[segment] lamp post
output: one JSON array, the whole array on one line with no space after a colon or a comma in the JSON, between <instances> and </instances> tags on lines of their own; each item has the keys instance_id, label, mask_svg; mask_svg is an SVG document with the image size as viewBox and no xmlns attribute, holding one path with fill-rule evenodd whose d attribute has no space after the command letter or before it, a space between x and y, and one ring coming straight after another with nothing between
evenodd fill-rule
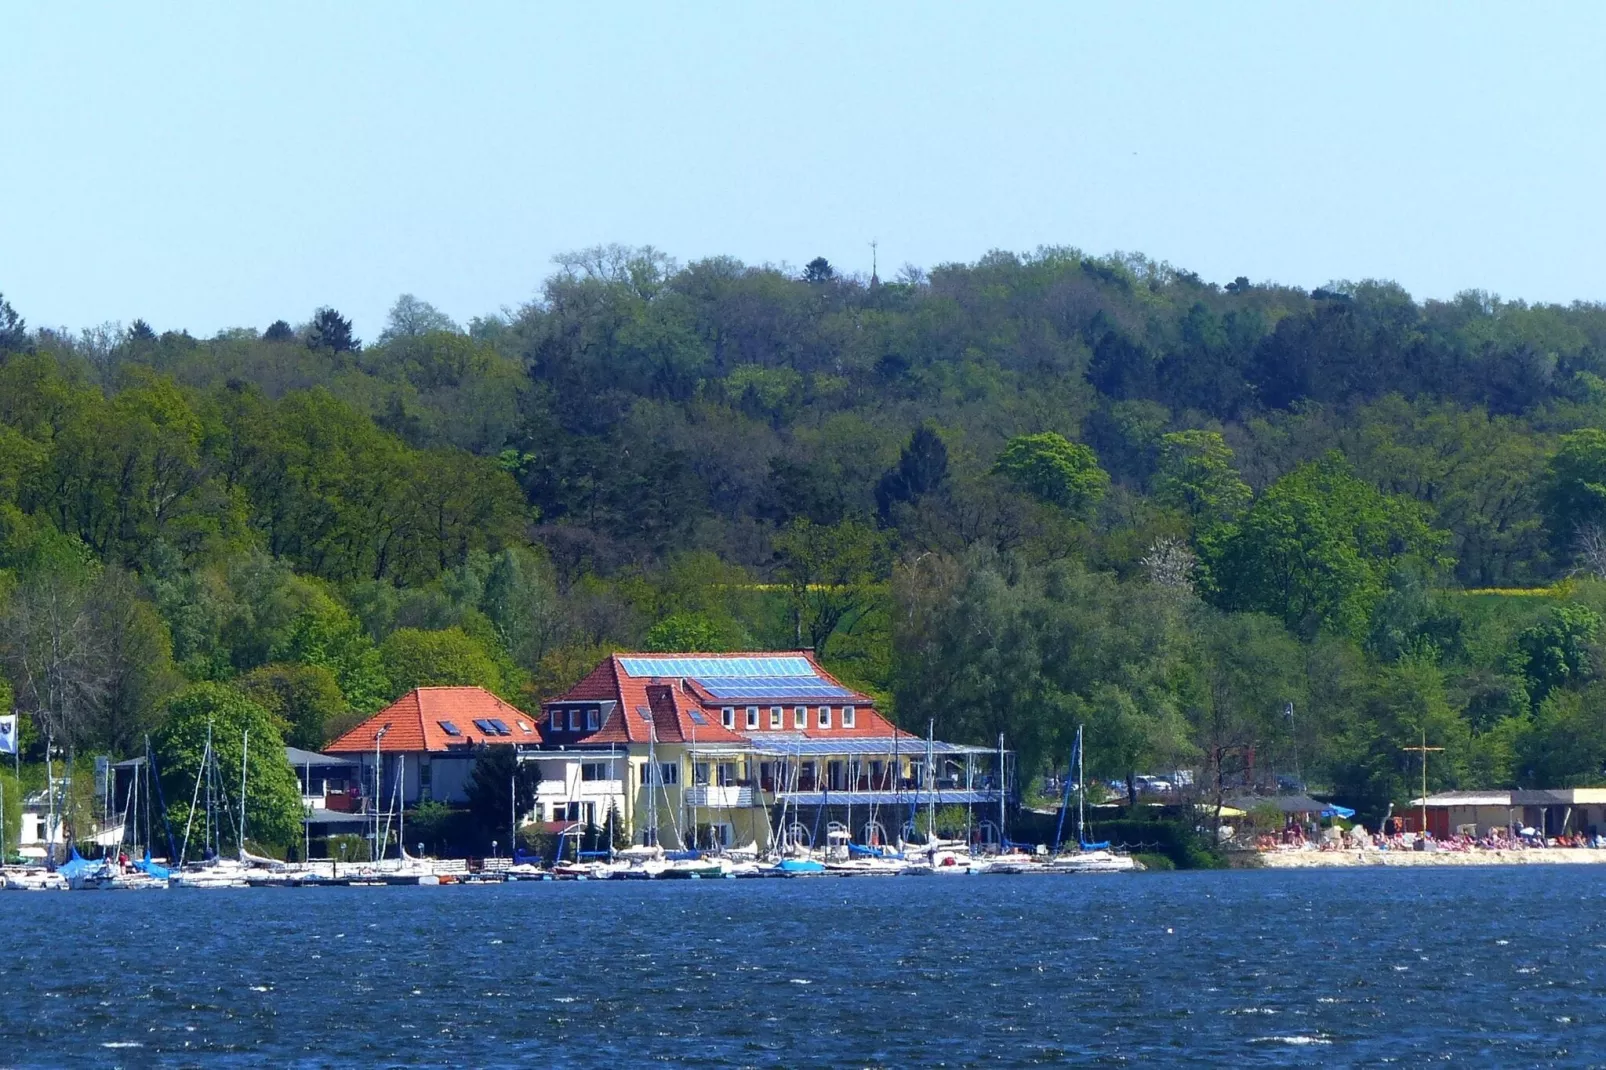
<instances>
[{"instance_id":1,"label":"lamp post","mask_svg":"<svg viewBox=\"0 0 1606 1070\"><path fill-rule=\"evenodd\" d=\"M493 859L499 858L498 849L498 841L494 839L491 842L493 849Z\"/></svg>"}]
</instances>

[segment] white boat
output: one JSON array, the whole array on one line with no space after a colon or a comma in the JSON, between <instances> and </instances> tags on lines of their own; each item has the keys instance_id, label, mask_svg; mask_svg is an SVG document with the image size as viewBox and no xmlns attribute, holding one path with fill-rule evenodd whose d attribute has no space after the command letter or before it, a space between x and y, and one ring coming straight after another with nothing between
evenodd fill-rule
<instances>
[{"instance_id":1,"label":"white boat","mask_svg":"<svg viewBox=\"0 0 1606 1070\"><path fill-rule=\"evenodd\" d=\"M250 867L236 860L219 859L207 862L190 864L170 873L168 881L169 888L200 889L243 888L248 886L248 877L251 872Z\"/></svg>"},{"instance_id":2,"label":"white boat","mask_svg":"<svg viewBox=\"0 0 1606 1070\"><path fill-rule=\"evenodd\" d=\"M1089 874L1134 872L1141 868L1129 854L1113 850L1108 843L1089 844L1085 837L1085 758L1082 727L1078 726L1071 771L1075 773L1078 798L1077 821L1077 849L1058 854L1042 864L1047 872L1061 874ZM1069 788L1068 782L1066 795L1061 808L1061 831L1063 826Z\"/></svg>"},{"instance_id":3,"label":"white boat","mask_svg":"<svg viewBox=\"0 0 1606 1070\"><path fill-rule=\"evenodd\" d=\"M977 860L965 849L951 842L945 845L941 841L930 847L919 845L904 845L903 852L907 862L903 875L918 876L938 875L959 876L982 871Z\"/></svg>"},{"instance_id":4,"label":"white boat","mask_svg":"<svg viewBox=\"0 0 1606 1070\"><path fill-rule=\"evenodd\" d=\"M168 888L167 881L139 871L120 872L110 866L84 874L69 880L70 890L130 891L135 890L155 890Z\"/></svg>"},{"instance_id":5,"label":"white boat","mask_svg":"<svg viewBox=\"0 0 1606 1070\"><path fill-rule=\"evenodd\" d=\"M1135 872L1138 868L1136 861L1129 855L1102 848L1094 848L1057 856L1042 864L1048 872L1060 874L1086 874Z\"/></svg>"},{"instance_id":6,"label":"white boat","mask_svg":"<svg viewBox=\"0 0 1606 1070\"><path fill-rule=\"evenodd\" d=\"M60 874L43 869L25 868L13 868L4 870L0 877L0 888L9 891L59 891L68 889L68 882Z\"/></svg>"}]
</instances>

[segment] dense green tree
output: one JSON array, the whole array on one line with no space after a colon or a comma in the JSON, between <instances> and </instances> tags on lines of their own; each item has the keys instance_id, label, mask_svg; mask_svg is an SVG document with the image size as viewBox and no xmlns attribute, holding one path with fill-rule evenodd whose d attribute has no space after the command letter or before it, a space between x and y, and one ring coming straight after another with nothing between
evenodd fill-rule
<instances>
[{"instance_id":1,"label":"dense green tree","mask_svg":"<svg viewBox=\"0 0 1606 1070\"><path fill-rule=\"evenodd\" d=\"M325 605L319 609L302 612L292 622L283 641L274 647L272 655L278 661L299 662L327 669L334 677L341 693L354 711L365 713L376 711L403 689L395 688L386 673L384 658L351 614L341 606Z\"/></svg>"},{"instance_id":2,"label":"dense green tree","mask_svg":"<svg viewBox=\"0 0 1606 1070\"><path fill-rule=\"evenodd\" d=\"M1591 426L1562 436L1559 448L1548 464L1542 483L1541 498L1552 548L1563 559L1569 558L1581 535L1588 530L1606 528L1606 431Z\"/></svg>"},{"instance_id":3,"label":"dense green tree","mask_svg":"<svg viewBox=\"0 0 1606 1070\"><path fill-rule=\"evenodd\" d=\"M823 656L831 637L858 624L879 597L888 566L886 541L870 526L850 518L828 528L799 517L774 537L778 578L785 584L791 604L794 642Z\"/></svg>"},{"instance_id":4,"label":"dense green tree","mask_svg":"<svg viewBox=\"0 0 1606 1070\"><path fill-rule=\"evenodd\" d=\"M1109 477L1099 465L1093 451L1084 445L1070 442L1056 432L1041 432L1010 439L994 466L994 471L1025 492L1045 502L1059 507L1074 515L1083 513L1101 500L1109 484Z\"/></svg>"},{"instance_id":5,"label":"dense green tree","mask_svg":"<svg viewBox=\"0 0 1606 1070\"><path fill-rule=\"evenodd\" d=\"M170 701L165 726L154 741L170 817L176 836L191 820L190 808L209 735L217 762L226 810L213 816L221 826L224 853L240 849L239 832L241 765L245 753L245 843L281 846L295 842L300 837L302 812L298 782L285 757L283 738L273 714L229 686L205 682L188 687ZM191 829L191 858L198 857L199 833ZM196 813L194 820L197 826L204 818Z\"/></svg>"},{"instance_id":6,"label":"dense green tree","mask_svg":"<svg viewBox=\"0 0 1606 1070\"><path fill-rule=\"evenodd\" d=\"M8 301L0 293L0 355L13 352L21 352L26 348L28 340L25 322Z\"/></svg>"},{"instance_id":7,"label":"dense green tree","mask_svg":"<svg viewBox=\"0 0 1606 1070\"><path fill-rule=\"evenodd\" d=\"M513 814L527 815L533 810L540 776L534 764L517 762L513 746L489 746L479 753L465 787L470 833L480 851L489 853L493 839L499 852L511 854L514 846Z\"/></svg>"},{"instance_id":8,"label":"dense green tree","mask_svg":"<svg viewBox=\"0 0 1606 1070\"><path fill-rule=\"evenodd\" d=\"M502 672L494 656L478 641L459 628L430 631L402 628L388 636L378 649L384 672L390 683L392 698L422 686L479 686L496 693L503 693L505 688Z\"/></svg>"},{"instance_id":9,"label":"dense green tree","mask_svg":"<svg viewBox=\"0 0 1606 1070\"><path fill-rule=\"evenodd\" d=\"M1205 529L1236 520L1251 503L1252 492L1233 466L1233 453L1219 432L1194 430L1163 435L1153 490L1155 500L1161 504L1178 509L1190 515L1198 526Z\"/></svg>"},{"instance_id":10,"label":"dense green tree","mask_svg":"<svg viewBox=\"0 0 1606 1070\"><path fill-rule=\"evenodd\" d=\"M280 726L287 744L307 750L317 751L351 724L353 719L333 673L323 666L291 663L278 663L263 666L240 677L235 685L241 693L273 715Z\"/></svg>"},{"instance_id":11,"label":"dense green tree","mask_svg":"<svg viewBox=\"0 0 1606 1070\"><path fill-rule=\"evenodd\" d=\"M1511 666L1526 679L1528 693L1535 706L1542 704L1556 687L1586 681L1594 674L1598 641L1602 638L1602 618L1585 605L1565 604L1553 608L1544 619L1526 628L1517 635L1511 657Z\"/></svg>"},{"instance_id":12,"label":"dense green tree","mask_svg":"<svg viewBox=\"0 0 1606 1070\"><path fill-rule=\"evenodd\" d=\"M1421 505L1399 496L1387 496L1357 478L1342 459L1333 455L1298 468L1269 488L1237 523L1213 533L1204 545L1208 584L1217 602L1227 609L1260 611L1280 616L1290 627L1309 637L1322 627L1354 638L1362 635L1375 605L1382 598L1390 571L1403 561L1431 568L1443 563L1444 534L1429 527Z\"/></svg>"},{"instance_id":13,"label":"dense green tree","mask_svg":"<svg viewBox=\"0 0 1606 1070\"><path fill-rule=\"evenodd\" d=\"M940 437L930 426L922 426L915 431L901 452L898 464L883 475L876 486L875 497L880 517L885 522L890 520L894 506L900 503L911 503L939 489L947 479L949 466L948 450Z\"/></svg>"},{"instance_id":14,"label":"dense green tree","mask_svg":"<svg viewBox=\"0 0 1606 1070\"><path fill-rule=\"evenodd\" d=\"M309 349L324 350L337 354L344 353L354 353L361 350L361 342L354 335L351 321L340 315L338 311L328 306L316 310L307 332L306 342Z\"/></svg>"}]
</instances>

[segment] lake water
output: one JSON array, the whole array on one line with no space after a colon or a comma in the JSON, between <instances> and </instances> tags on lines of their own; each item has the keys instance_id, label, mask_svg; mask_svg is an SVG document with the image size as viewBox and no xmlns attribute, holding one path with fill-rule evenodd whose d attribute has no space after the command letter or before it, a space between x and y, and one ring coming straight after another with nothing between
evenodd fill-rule
<instances>
[{"instance_id":1,"label":"lake water","mask_svg":"<svg viewBox=\"0 0 1606 1070\"><path fill-rule=\"evenodd\" d=\"M1606 866L1492 869L1190 873L1125 876L513 884L472 887L0 895L4 913L0 982L0 1064L44 1066L91 1058L103 1065L622 1065L644 1061L729 1066L1009 1066L1183 1062L1240 1066L1424 1064L1566 1065L1606 1059Z\"/></svg>"}]
</instances>

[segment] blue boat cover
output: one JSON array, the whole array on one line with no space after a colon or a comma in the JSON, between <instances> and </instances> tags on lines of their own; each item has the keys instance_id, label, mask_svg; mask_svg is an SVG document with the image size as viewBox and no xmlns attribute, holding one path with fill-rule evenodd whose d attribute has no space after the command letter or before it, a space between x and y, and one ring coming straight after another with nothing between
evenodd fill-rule
<instances>
[{"instance_id":1,"label":"blue boat cover","mask_svg":"<svg viewBox=\"0 0 1606 1070\"><path fill-rule=\"evenodd\" d=\"M144 859L133 864L134 868L158 879L167 879L170 874L168 868L152 861L148 850Z\"/></svg>"},{"instance_id":2,"label":"blue boat cover","mask_svg":"<svg viewBox=\"0 0 1606 1070\"><path fill-rule=\"evenodd\" d=\"M93 871L101 867L104 863L99 860L92 861L82 858L75 846L70 849L70 859L57 868L57 872L69 880Z\"/></svg>"},{"instance_id":3,"label":"blue boat cover","mask_svg":"<svg viewBox=\"0 0 1606 1070\"><path fill-rule=\"evenodd\" d=\"M892 859L902 859L904 855L884 847L866 846L849 843L848 848L850 855L856 855L868 857Z\"/></svg>"},{"instance_id":4,"label":"blue boat cover","mask_svg":"<svg viewBox=\"0 0 1606 1070\"><path fill-rule=\"evenodd\" d=\"M825 868L823 864L815 860L801 859L784 859L778 863L776 868L781 872L794 873L823 873Z\"/></svg>"}]
</instances>

